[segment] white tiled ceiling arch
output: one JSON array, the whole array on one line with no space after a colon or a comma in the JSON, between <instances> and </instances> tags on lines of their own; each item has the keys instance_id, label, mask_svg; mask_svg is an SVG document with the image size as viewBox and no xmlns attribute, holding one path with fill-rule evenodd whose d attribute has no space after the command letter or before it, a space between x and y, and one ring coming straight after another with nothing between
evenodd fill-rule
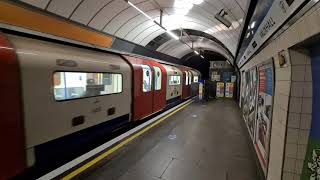
<instances>
[{"instance_id":1,"label":"white tiled ceiling arch","mask_svg":"<svg viewBox=\"0 0 320 180\"><path fill-rule=\"evenodd\" d=\"M159 23L160 9L163 9L163 25L166 29L173 30L182 28L195 30L204 32L211 35L224 44L233 55L235 55L246 14L248 4L251 0L131 0L131 2ZM19 0L31 5L58 15L70 20L77 22L95 29L144 46L165 31L158 26L152 21L148 19L132 7L124 0L33 0ZM228 14L227 18L232 22L232 26L227 28L213 17L222 9L226 10ZM186 46L181 43L176 42L176 46ZM208 44L201 44L200 42L199 46L208 46ZM184 48L173 48L178 51ZM216 46L216 43L214 43L210 46ZM210 49L220 49L216 47ZM181 54L179 51L175 54Z\"/></svg>"},{"instance_id":2,"label":"white tiled ceiling arch","mask_svg":"<svg viewBox=\"0 0 320 180\"><path fill-rule=\"evenodd\" d=\"M189 38L183 37L182 40L188 44L191 45L191 41L192 39L194 49L195 49L201 53L201 50L208 50L212 51L217 52L224 56L224 57L232 62L232 58L225 49L215 42L209 39L203 37L195 36L191 35L193 36L189 36ZM182 58L185 55L189 53L194 52L186 45L179 45L179 41L171 40L161 45L157 50L158 51L178 58Z\"/></svg>"}]
</instances>

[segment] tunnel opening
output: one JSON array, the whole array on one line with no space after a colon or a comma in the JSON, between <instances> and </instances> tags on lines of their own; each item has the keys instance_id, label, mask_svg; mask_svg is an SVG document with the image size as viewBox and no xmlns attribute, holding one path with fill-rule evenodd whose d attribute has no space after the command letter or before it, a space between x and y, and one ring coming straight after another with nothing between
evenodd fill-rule
<instances>
[{"instance_id":1,"label":"tunnel opening","mask_svg":"<svg viewBox=\"0 0 320 180\"><path fill-rule=\"evenodd\" d=\"M182 64L186 66L194 68L201 72L203 81L204 80L210 80L210 66L212 66L212 63L209 62L213 62L222 61L226 62L227 60L225 57L218 53L213 51L205 50L200 52L202 53L201 54L204 58L200 57L202 56L197 55L193 52L187 54L181 58ZM234 71L234 67L232 67L233 72Z\"/></svg>"}]
</instances>

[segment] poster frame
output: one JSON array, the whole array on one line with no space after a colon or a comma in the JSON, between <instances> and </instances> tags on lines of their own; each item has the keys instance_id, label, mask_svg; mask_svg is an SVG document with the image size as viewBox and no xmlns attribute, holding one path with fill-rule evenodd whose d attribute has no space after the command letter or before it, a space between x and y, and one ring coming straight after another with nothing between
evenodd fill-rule
<instances>
[{"instance_id":1,"label":"poster frame","mask_svg":"<svg viewBox=\"0 0 320 180\"><path fill-rule=\"evenodd\" d=\"M259 81L257 68L257 64L256 66L254 66L245 71L244 70L244 74L246 77L246 73L250 73L250 71L255 70L256 72L256 79L257 77L256 82L257 80L256 85L257 83L256 88L256 96L254 104L255 104L254 107L255 107L255 111L253 117L254 115L254 123L255 121L254 127L255 129L256 124L257 108L257 97ZM254 128L252 134L248 125L247 121L248 121L243 112L243 109L245 105L243 102L242 112L243 118L245 122L245 124L247 128L249 135L252 141L253 145L255 145L256 141L255 142L256 138L256 132ZM246 86L248 82L247 81L248 80L245 80L246 82L245 86ZM246 95L245 98L243 99L246 99ZM244 79L246 78L245 76Z\"/></svg>"},{"instance_id":2,"label":"poster frame","mask_svg":"<svg viewBox=\"0 0 320 180\"><path fill-rule=\"evenodd\" d=\"M274 105L275 89L276 81L275 79L276 75L274 58L273 56L266 61L257 65L257 70L259 70L259 68L264 66L271 65L272 67L272 76L273 74L272 80L273 86L272 93L273 91L272 101L271 116L270 127L269 140L267 156L267 163L264 171L263 166L262 169L265 174L266 179L267 178L269 167L270 161L270 157L271 139L272 130L273 122L272 124L273 119ZM260 158L264 158L262 157L260 157L259 152L255 152L257 153L259 161L261 167L262 164ZM258 151L258 145L254 144L255 146L255 151ZM258 78L258 83L260 83L260 75ZM258 97L259 90L258 88L258 92L257 95ZM258 120L257 114L256 117Z\"/></svg>"}]
</instances>

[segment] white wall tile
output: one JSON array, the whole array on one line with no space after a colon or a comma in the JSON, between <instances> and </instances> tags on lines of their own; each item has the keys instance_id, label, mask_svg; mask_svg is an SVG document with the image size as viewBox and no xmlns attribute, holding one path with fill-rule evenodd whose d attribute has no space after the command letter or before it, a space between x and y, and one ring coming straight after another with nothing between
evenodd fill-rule
<instances>
[{"instance_id":1,"label":"white wall tile","mask_svg":"<svg viewBox=\"0 0 320 180\"><path fill-rule=\"evenodd\" d=\"M301 174L302 172L303 166L303 162L305 161L301 160L296 160L295 168L295 172L298 174Z\"/></svg>"},{"instance_id":2,"label":"white wall tile","mask_svg":"<svg viewBox=\"0 0 320 180\"><path fill-rule=\"evenodd\" d=\"M312 90L313 86L312 88L312 82L304 82L303 93L303 97L310 97L311 98L312 97L313 89Z\"/></svg>"},{"instance_id":3,"label":"white wall tile","mask_svg":"<svg viewBox=\"0 0 320 180\"><path fill-rule=\"evenodd\" d=\"M287 157L296 158L297 154L297 144L286 144L285 155Z\"/></svg>"},{"instance_id":4,"label":"white wall tile","mask_svg":"<svg viewBox=\"0 0 320 180\"><path fill-rule=\"evenodd\" d=\"M305 73L305 65L295 65L291 67L292 69L292 81L304 81Z\"/></svg>"},{"instance_id":5,"label":"white wall tile","mask_svg":"<svg viewBox=\"0 0 320 180\"><path fill-rule=\"evenodd\" d=\"M293 177L294 179L294 174L292 173L285 172L284 171L282 180L294 180Z\"/></svg>"},{"instance_id":6,"label":"white wall tile","mask_svg":"<svg viewBox=\"0 0 320 180\"><path fill-rule=\"evenodd\" d=\"M298 144L307 145L308 144L309 134L309 130L299 130L299 137Z\"/></svg>"},{"instance_id":7,"label":"white wall tile","mask_svg":"<svg viewBox=\"0 0 320 180\"><path fill-rule=\"evenodd\" d=\"M305 51L300 49L298 50L291 50L289 51L290 55L291 64L294 65L305 65L307 60L306 57L307 59L306 55L307 56Z\"/></svg>"},{"instance_id":8,"label":"white wall tile","mask_svg":"<svg viewBox=\"0 0 320 180\"><path fill-rule=\"evenodd\" d=\"M288 120L288 127L293 128L297 128L297 130L300 126L300 114L296 113L289 113Z\"/></svg>"},{"instance_id":9,"label":"white wall tile","mask_svg":"<svg viewBox=\"0 0 320 180\"><path fill-rule=\"evenodd\" d=\"M277 97L279 97L279 100L281 109L286 110L288 110L289 96L282 94L281 94Z\"/></svg>"},{"instance_id":10,"label":"white wall tile","mask_svg":"<svg viewBox=\"0 0 320 180\"><path fill-rule=\"evenodd\" d=\"M307 113L311 114L312 112L312 98L303 98L302 101L302 107L301 112L303 113Z\"/></svg>"},{"instance_id":11,"label":"white wall tile","mask_svg":"<svg viewBox=\"0 0 320 180\"><path fill-rule=\"evenodd\" d=\"M295 165L296 159L287 157L285 157L284 164L284 168L283 166L284 171L289 172L295 172Z\"/></svg>"},{"instance_id":12,"label":"white wall tile","mask_svg":"<svg viewBox=\"0 0 320 180\"><path fill-rule=\"evenodd\" d=\"M303 80L311 82L312 80L312 74L311 65L306 65L305 69L306 67L305 72L305 79Z\"/></svg>"},{"instance_id":13,"label":"white wall tile","mask_svg":"<svg viewBox=\"0 0 320 180\"><path fill-rule=\"evenodd\" d=\"M289 81L276 81L275 88L276 86L277 92L280 92L278 93L283 94L289 96L290 94L290 86L291 82Z\"/></svg>"},{"instance_id":14,"label":"white wall tile","mask_svg":"<svg viewBox=\"0 0 320 180\"><path fill-rule=\"evenodd\" d=\"M296 174L295 173L293 180L300 180L300 175Z\"/></svg>"},{"instance_id":15,"label":"white wall tile","mask_svg":"<svg viewBox=\"0 0 320 180\"><path fill-rule=\"evenodd\" d=\"M301 113L302 103L302 98L291 97L290 100L289 108L289 112L297 113Z\"/></svg>"},{"instance_id":16,"label":"white wall tile","mask_svg":"<svg viewBox=\"0 0 320 180\"><path fill-rule=\"evenodd\" d=\"M296 97L303 97L304 82L292 82L291 91L291 96Z\"/></svg>"},{"instance_id":17,"label":"white wall tile","mask_svg":"<svg viewBox=\"0 0 320 180\"><path fill-rule=\"evenodd\" d=\"M307 32L307 37L313 36L314 35L318 33L319 33L320 29L320 25L319 18L318 14L315 12L313 12L313 13L306 17L306 23L308 27L306 30Z\"/></svg>"},{"instance_id":18,"label":"white wall tile","mask_svg":"<svg viewBox=\"0 0 320 180\"><path fill-rule=\"evenodd\" d=\"M297 144L298 143L299 131L298 129L288 128L287 131L287 143L293 143Z\"/></svg>"},{"instance_id":19,"label":"white wall tile","mask_svg":"<svg viewBox=\"0 0 320 180\"><path fill-rule=\"evenodd\" d=\"M291 67L288 67L284 68L277 68L276 71L276 75L277 81L283 80L287 80L287 81L291 80Z\"/></svg>"},{"instance_id":20,"label":"white wall tile","mask_svg":"<svg viewBox=\"0 0 320 180\"><path fill-rule=\"evenodd\" d=\"M297 159L304 160L307 148L307 145L298 145L297 154Z\"/></svg>"},{"instance_id":21,"label":"white wall tile","mask_svg":"<svg viewBox=\"0 0 320 180\"><path fill-rule=\"evenodd\" d=\"M312 119L312 115L310 114L301 114L300 127L301 129L308 130L311 128Z\"/></svg>"}]
</instances>

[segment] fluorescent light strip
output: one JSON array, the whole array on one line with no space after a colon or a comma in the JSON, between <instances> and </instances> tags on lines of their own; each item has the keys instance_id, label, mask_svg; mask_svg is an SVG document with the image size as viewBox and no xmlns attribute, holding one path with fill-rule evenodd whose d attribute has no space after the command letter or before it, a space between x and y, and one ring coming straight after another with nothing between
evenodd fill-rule
<instances>
[{"instance_id":1,"label":"fluorescent light strip","mask_svg":"<svg viewBox=\"0 0 320 180\"><path fill-rule=\"evenodd\" d=\"M166 32L173 38L177 40L179 40L179 37L177 36L172 32L168 30Z\"/></svg>"},{"instance_id":2,"label":"fluorescent light strip","mask_svg":"<svg viewBox=\"0 0 320 180\"><path fill-rule=\"evenodd\" d=\"M151 17L141 10L139 8L129 1L127 1L129 5L133 7L141 13L150 20L151 20L157 25L163 29L164 29L163 27L156 22L154 21L153 20ZM176 40L179 40L179 37L170 31L169 30L165 30L170 36Z\"/></svg>"},{"instance_id":3,"label":"fluorescent light strip","mask_svg":"<svg viewBox=\"0 0 320 180\"><path fill-rule=\"evenodd\" d=\"M152 20L152 18L141 10L139 8L129 1L128 0L128 4L135 8L137 10L149 19Z\"/></svg>"},{"instance_id":4,"label":"fluorescent light strip","mask_svg":"<svg viewBox=\"0 0 320 180\"><path fill-rule=\"evenodd\" d=\"M204 56L202 55L199 56L204 59Z\"/></svg>"},{"instance_id":5,"label":"fluorescent light strip","mask_svg":"<svg viewBox=\"0 0 320 180\"><path fill-rule=\"evenodd\" d=\"M194 53L198 55L199 55L199 52L195 50L194 49Z\"/></svg>"}]
</instances>

